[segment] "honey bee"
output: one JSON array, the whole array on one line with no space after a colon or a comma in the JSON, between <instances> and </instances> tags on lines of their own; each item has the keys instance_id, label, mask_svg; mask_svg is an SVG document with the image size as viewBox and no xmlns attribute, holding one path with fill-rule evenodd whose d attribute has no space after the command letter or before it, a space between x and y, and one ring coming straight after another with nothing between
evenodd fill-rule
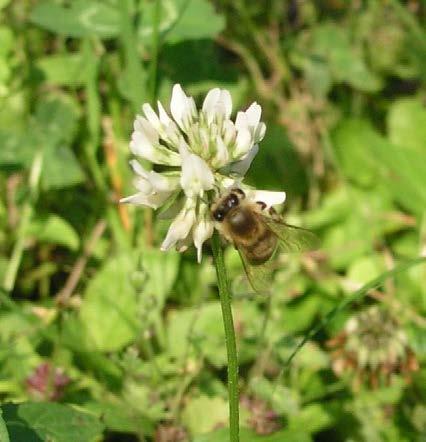
<instances>
[{"instance_id":1,"label":"honey bee","mask_svg":"<svg viewBox=\"0 0 426 442\"><path fill-rule=\"evenodd\" d=\"M252 202L247 200L244 191L238 188L234 188L211 205L211 216L216 221L218 229L225 239L232 243L239 252L249 281L256 291L264 291L268 286L268 276L271 270L270 264L278 248L286 252L301 252L318 248L318 239L313 233L307 230L287 224L272 207L268 208L263 201Z\"/></svg>"}]
</instances>

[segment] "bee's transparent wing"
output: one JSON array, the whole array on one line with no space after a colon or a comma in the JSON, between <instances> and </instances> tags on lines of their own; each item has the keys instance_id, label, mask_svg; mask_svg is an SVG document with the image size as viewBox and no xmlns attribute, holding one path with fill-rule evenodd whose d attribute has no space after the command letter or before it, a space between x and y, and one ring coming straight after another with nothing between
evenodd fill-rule
<instances>
[{"instance_id":1,"label":"bee's transparent wing","mask_svg":"<svg viewBox=\"0 0 426 442\"><path fill-rule=\"evenodd\" d=\"M303 228L290 225L281 220L277 220L266 216L262 216L263 220L272 231L278 238L280 242L280 248L285 252L289 253L310 251L318 249L320 244L319 239L315 234L310 231Z\"/></svg>"},{"instance_id":2,"label":"bee's transparent wing","mask_svg":"<svg viewBox=\"0 0 426 442\"><path fill-rule=\"evenodd\" d=\"M245 253L243 248L237 246L237 249L240 255L244 268L246 274L252 288L257 292L261 294L269 294L270 289L271 285L271 276L273 269L273 257L264 263L260 264L254 264L250 262Z\"/></svg>"}]
</instances>

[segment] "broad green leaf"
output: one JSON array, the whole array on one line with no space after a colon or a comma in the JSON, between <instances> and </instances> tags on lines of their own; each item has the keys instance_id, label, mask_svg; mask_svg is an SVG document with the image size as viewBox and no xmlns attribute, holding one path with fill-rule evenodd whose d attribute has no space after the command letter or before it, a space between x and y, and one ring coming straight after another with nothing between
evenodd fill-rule
<instances>
[{"instance_id":1,"label":"broad green leaf","mask_svg":"<svg viewBox=\"0 0 426 442\"><path fill-rule=\"evenodd\" d=\"M62 6L52 0L48 0L37 4L32 11L30 18L31 22L45 29L65 36L74 37L81 37L89 35L96 35L102 38L110 38L118 35L119 31L120 18L118 9L99 1L85 0L77 0L72 2L68 7Z\"/></svg>"},{"instance_id":2,"label":"broad green leaf","mask_svg":"<svg viewBox=\"0 0 426 442\"><path fill-rule=\"evenodd\" d=\"M215 12L213 5L206 0L176 0L176 5L180 15L177 21L166 35L167 42L174 43L184 40L213 38L225 28L225 18L221 15Z\"/></svg>"},{"instance_id":3,"label":"broad green leaf","mask_svg":"<svg viewBox=\"0 0 426 442\"><path fill-rule=\"evenodd\" d=\"M143 289L145 295L151 295L155 297L156 301L156 306L159 310L163 309L166 298L172 288L177 276L179 267L180 257L179 253L169 252L166 254L156 249L145 249L141 255L141 265L147 277L146 284Z\"/></svg>"},{"instance_id":4,"label":"broad green leaf","mask_svg":"<svg viewBox=\"0 0 426 442\"><path fill-rule=\"evenodd\" d=\"M344 27L328 22L323 22L313 29L299 33L299 39L291 54L291 60L294 65L305 71L306 76L311 85L312 90L318 94L324 95L330 88L331 77L335 82L344 82L359 90L367 92L376 92L382 88L382 80L367 67L363 53L352 45L348 31ZM323 80L325 84L320 86L311 82Z\"/></svg>"},{"instance_id":5,"label":"broad green leaf","mask_svg":"<svg viewBox=\"0 0 426 442\"><path fill-rule=\"evenodd\" d=\"M240 428L240 440L243 442L311 442L312 440L307 433L302 430L287 429L278 431L270 435L266 436L259 435L252 431L245 428ZM229 442L229 428L223 428L207 434L199 435L194 438L193 442Z\"/></svg>"},{"instance_id":6,"label":"broad green leaf","mask_svg":"<svg viewBox=\"0 0 426 442\"><path fill-rule=\"evenodd\" d=\"M189 430L192 435L204 433L211 431L218 426L226 426L228 422L228 406L227 401L220 397L216 397L198 396L200 397L193 398L187 403L182 413L182 421Z\"/></svg>"},{"instance_id":7,"label":"broad green leaf","mask_svg":"<svg viewBox=\"0 0 426 442\"><path fill-rule=\"evenodd\" d=\"M29 133L25 133L24 131L0 129L0 168L19 167L25 167L30 165L34 155L34 140Z\"/></svg>"},{"instance_id":8,"label":"broad green leaf","mask_svg":"<svg viewBox=\"0 0 426 442\"><path fill-rule=\"evenodd\" d=\"M83 171L78 161L73 152L68 146L64 145L57 146L53 145L49 145L45 150L43 160L43 166L41 180L41 185L44 190L59 189L76 185L82 183L85 178Z\"/></svg>"},{"instance_id":9,"label":"broad green leaf","mask_svg":"<svg viewBox=\"0 0 426 442\"><path fill-rule=\"evenodd\" d=\"M110 259L88 284L80 310L80 319L87 335L88 342L92 349L105 352L118 350L135 338L138 329L136 296L134 287L131 283L130 277L134 264L131 258L127 254Z\"/></svg>"},{"instance_id":10,"label":"broad green leaf","mask_svg":"<svg viewBox=\"0 0 426 442\"><path fill-rule=\"evenodd\" d=\"M2 415L3 413L1 409L0 410L0 441L3 442L10 442L10 440L6 425Z\"/></svg>"},{"instance_id":11,"label":"broad green leaf","mask_svg":"<svg viewBox=\"0 0 426 442\"><path fill-rule=\"evenodd\" d=\"M127 407L122 403L93 402L91 403L86 403L85 408L89 410L100 418L108 429L113 431L125 433L138 433L142 428L145 434L150 434L154 431L154 426L152 422L139 414L135 416L134 412Z\"/></svg>"},{"instance_id":12,"label":"broad green leaf","mask_svg":"<svg viewBox=\"0 0 426 442\"><path fill-rule=\"evenodd\" d=\"M11 0L0 0L0 10L4 8L9 4Z\"/></svg>"},{"instance_id":13,"label":"broad green leaf","mask_svg":"<svg viewBox=\"0 0 426 442\"><path fill-rule=\"evenodd\" d=\"M225 28L225 17L217 13L214 9L213 5L207 0L162 0L161 7L160 21L158 25L158 29L161 34L165 34L165 41L173 44L186 40L197 40L213 38ZM154 4L148 3L142 5L142 18L138 30L138 36L144 44L151 44L153 30Z\"/></svg>"},{"instance_id":14,"label":"broad green leaf","mask_svg":"<svg viewBox=\"0 0 426 442\"><path fill-rule=\"evenodd\" d=\"M77 123L79 115L79 110L76 101L68 95L53 95L40 101L36 109L35 118L36 123L43 135L46 139L46 143L55 144L59 142L70 142L73 138L77 129Z\"/></svg>"},{"instance_id":15,"label":"broad green leaf","mask_svg":"<svg viewBox=\"0 0 426 442\"><path fill-rule=\"evenodd\" d=\"M350 282L356 284L364 284L376 277L380 275L386 269L385 264L381 256L373 255L369 256L365 256L358 259L351 263L347 271L347 277Z\"/></svg>"},{"instance_id":16,"label":"broad green leaf","mask_svg":"<svg viewBox=\"0 0 426 442\"><path fill-rule=\"evenodd\" d=\"M388 134L391 142L396 145L402 148L411 148L426 156L426 108L420 99L404 98L393 102L389 110L387 117Z\"/></svg>"},{"instance_id":17,"label":"broad green leaf","mask_svg":"<svg viewBox=\"0 0 426 442\"><path fill-rule=\"evenodd\" d=\"M298 391L282 385L275 385L270 381L262 377L256 377L251 380L250 389L258 397L268 402L274 411L281 415L288 415L288 416L297 414L300 410L301 397Z\"/></svg>"},{"instance_id":18,"label":"broad green leaf","mask_svg":"<svg viewBox=\"0 0 426 442\"><path fill-rule=\"evenodd\" d=\"M229 442L229 428L222 428L211 432L207 434L197 435L193 438L193 442ZM250 442L255 441L258 436L252 431L245 428L240 428L240 440L246 442Z\"/></svg>"},{"instance_id":19,"label":"broad green leaf","mask_svg":"<svg viewBox=\"0 0 426 442\"><path fill-rule=\"evenodd\" d=\"M39 58L36 62L36 68L42 72L47 82L51 84L65 86L79 86L84 84L88 70L87 59L86 61L82 53L76 52L77 53L59 54L51 55Z\"/></svg>"},{"instance_id":20,"label":"broad green leaf","mask_svg":"<svg viewBox=\"0 0 426 442\"><path fill-rule=\"evenodd\" d=\"M313 37L314 55L322 57L326 59L329 65L331 71L336 80L346 82L357 89L368 92L375 92L381 88L381 82L379 77L369 70L365 63L362 53L356 51L352 46L347 32L344 27L340 27L330 23L325 23L317 27L313 33Z\"/></svg>"},{"instance_id":21,"label":"broad green leaf","mask_svg":"<svg viewBox=\"0 0 426 442\"><path fill-rule=\"evenodd\" d=\"M368 122L364 120L350 119L352 120L343 120L338 126L333 134L333 139L335 151L339 161L339 165L345 175L356 183L363 186L371 186L376 183L378 172L378 165L374 154L373 147L379 143L386 142L373 130Z\"/></svg>"},{"instance_id":22,"label":"broad green leaf","mask_svg":"<svg viewBox=\"0 0 426 442\"><path fill-rule=\"evenodd\" d=\"M170 355L177 358L181 358L189 353L190 356L200 357L202 355L207 358L210 363L217 367L226 366L226 351L221 308L219 302L208 302L201 306L178 310L170 312L167 331L168 347ZM261 319L256 306L252 303L240 302L234 304L234 321L239 323L243 331L239 336L240 342L239 358L241 362L252 359L255 355L257 350L256 341L260 328Z\"/></svg>"},{"instance_id":23,"label":"broad green leaf","mask_svg":"<svg viewBox=\"0 0 426 442\"><path fill-rule=\"evenodd\" d=\"M226 365L226 350L224 344L224 336L220 304L217 302L202 305L199 309L195 308L183 309L175 311L170 314L167 332L168 336L168 347L171 355L179 358L186 354L187 349L192 347L196 354L200 353L205 355L213 365L220 367Z\"/></svg>"},{"instance_id":24,"label":"broad green leaf","mask_svg":"<svg viewBox=\"0 0 426 442\"><path fill-rule=\"evenodd\" d=\"M13 48L15 41L14 35L12 31L9 27L4 26L0 26L0 58L3 57L7 56L7 55ZM0 8L1 10L1 5Z\"/></svg>"},{"instance_id":25,"label":"broad green leaf","mask_svg":"<svg viewBox=\"0 0 426 442\"><path fill-rule=\"evenodd\" d=\"M72 226L64 219L54 214L50 214L47 216L34 219L31 223L28 234L35 236L40 241L64 246L74 251L78 250L80 243L79 236Z\"/></svg>"},{"instance_id":26,"label":"broad green leaf","mask_svg":"<svg viewBox=\"0 0 426 442\"><path fill-rule=\"evenodd\" d=\"M75 409L69 406L56 403L27 403L17 404L6 404L2 405L3 417L6 423L10 438L14 442L39 442L43 441L58 442L93 442L94 439L101 437L103 430L103 426L99 420L94 416Z\"/></svg>"},{"instance_id":27,"label":"broad green leaf","mask_svg":"<svg viewBox=\"0 0 426 442\"><path fill-rule=\"evenodd\" d=\"M301 409L299 413L290 417L288 424L289 429L293 429L295 430L302 429L308 433L315 433L329 427L333 424L333 419L329 412L327 412L324 406L315 403L306 406Z\"/></svg>"},{"instance_id":28,"label":"broad green leaf","mask_svg":"<svg viewBox=\"0 0 426 442\"><path fill-rule=\"evenodd\" d=\"M404 148L394 145L382 136L365 120L344 120L335 131L333 137L334 145L343 173L356 183L366 186L372 186L380 180L380 185L385 185L396 201L406 209L417 214L421 215L426 207L426 164L423 154L417 150L408 147Z\"/></svg>"}]
</instances>

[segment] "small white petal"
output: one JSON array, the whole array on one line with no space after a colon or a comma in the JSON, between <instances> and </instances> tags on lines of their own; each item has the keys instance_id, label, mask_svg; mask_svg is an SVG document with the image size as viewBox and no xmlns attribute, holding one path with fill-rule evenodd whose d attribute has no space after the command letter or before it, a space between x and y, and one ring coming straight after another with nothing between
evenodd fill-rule
<instances>
[{"instance_id":1,"label":"small white petal","mask_svg":"<svg viewBox=\"0 0 426 442\"><path fill-rule=\"evenodd\" d=\"M242 159L231 164L230 169L230 171L237 174L241 176L244 176L250 167L251 164L254 158L257 154L259 149L259 147L256 143Z\"/></svg>"},{"instance_id":2,"label":"small white petal","mask_svg":"<svg viewBox=\"0 0 426 442\"><path fill-rule=\"evenodd\" d=\"M162 205L163 205L166 200L171 196L171 193L167 192L160 193L147 195L141 192L136 194L120 199L119 203L125 203L137 205L141 205L149 207L156 209Z\"/></svg>"},{"instance_id":3,"label":"small white petal","mask_svg":"<svg viewBox=\"0 0 426 442\"><path fill-rule=\"evenodd\" d=\"M250 190L245 193L249 199L253 201L260 201L265 203L268 207L284 203L286 196L286 192L280 192L260 190Z\"/></svg>"},{"instance_id":4,"label":"small white petal","mask_svg":"<svg viewBox=\"0 0 426 442\"><path fill-rule=\"evenodd\" d=\"M247 153L250 149L253 143L252 137L249 130L247 129L240 129L237 134L236 140L235 147L233 154L234 159L239 159Z\"/></svg>"},{"instance_id":5,"label":"small white petal","mask_svg":"<svg viewBox=\"0 0 426 442\"><path fill-rule=\"evenodd\" d=\"M214 184L214 175L205 161L200 157L194 154L185 154L182 159L182 172L180 182L187 197L199 196L203 191L212 189Z\"/></svg>"},{"instance_id":6,"label":"small white petal","mask_svg":"<svg viewBox=\"0 0 426 442\"><path fill-rule=\"evenodd\" d=\"M235 126L237 130L248 129L249 127L248 121L245 112L239 111L237 114L235 122Z\"/></svg>"},{"instance_id":7,"label":"small white petal","mask_svg":"<svg viewBox=\"0 0 426 442\"><path fill-rule=\"evenodd\" d=\"M192 97L186 96L182 88L179 84L175 84L173 88L171 101L170 106L170 110L172 115L174 119L183 130L187 128L196 112L195 102Z\"/></svg>"},{"instance_id":8,"label":"small white petal","mask_svg":"<svg viewBox=\"0 0 426 442\"><path fill-rule=\"evenodd\" d=\"M254 131L253 138L255 143L257 143L261 141L264 137L266 131L266 127L265 123L262 122L258 124Z\"/></svg>"},{"instance_id":9,"label":"small white petal","mask_svg":"<svg viewBox=\"0 0 426 442\"><path fill-rule=\"evenodd\" d=\"M233 122L229 120L225 120L222 127L223 132L222 134L224 143L228 146L234 143L235 141L237 132Z\"/></svg>"},{"instance_id":10,"label":"small white petal","mask_svg":"<svg viewBox=\"0 0 426 442\"><path fill-rule=\"evenodd\" d=\"M181 163L181 159L179 155L175 152L171 151L164 146L157 144L153 144L140 132L133 132L131 141L129 145L131 152L135 155L142 157L155 164L161 164L173 166L179 166Z\"/></svg>"},{"instance_id":11,"label":"small white petal","mask_svg":"<svg viewBox=\"0 0 426 442\"><path fill-rule=\"evenodd\" d=\"M151 170L151 171L146 170L137 160L131 160L130 164L135 173L141 178L140 181L144 180L144 181L148 182L155 192L167 192L175 190L178 186L179 182L178 177L167 177L161 174Z\"/></svg>"},{"instance_id":12,"label":"small white petal","mask_svg":"<svg viewBox=\"0 0 426 442\"><path fill-rule=\"evenodd\" d=\"M261 116L261 106L254 102L249 107L245 112L246 118L247 118L247 122L250 127L255 127L259 124Z\"/></svg>"},{"instance_id":13,"label":"small white petal","mask_svg":"<svg viewBox=\"0 0 426 442\"><path fill-rule=\"evenodd\" d=\"M225 166L228 163L229 159L229 152L227 147L224 142L220 136L216 136L216 154L214 158L212 159L212 163L213 167L218 168Z\"/></svg>"},{"instance_id":14,"label":"small white petal","mask_svg":"<svg viewBox=\"0 0 426 442\"><path fill-rule=\"evenodd\" d=\"M142 105L142 108L144 113L147 119L151 125L155 128L157 132L160 132L162 128L162 124L161 124L160 120L155 112L152 108L150 104L146 103Z\"/></svg>"},{"instance_id":15,"label":"small white petal","mask_svg":"<svg viewBox=\"0 0 426 442\"><path fill-rule=\"evenodd\" d=\"M220 89L218 88L214 88L209 91L206 96L203 103L202 109L207 115L214 114L216 104L219 99L220 95Z\"/></svg>"},{"instance_id":16,"label":"small white petal","mask_svg":"<svg viewBox=\"0 0 426 442\"><path fill-rule=\"evenodd\" d=\"M218 88L214 88L208 92L203 104L202 110L206 114L209 125L215 118L219 119L223 119L227 120L230 116L232 111L232 99L229 91L225 90L221 90Z\"/></svg>"},{"instance_id":17,"label":"small white petal","mask_svg":"<svg viewBox=\"0 0 426 442\"><path fill-rule=\"evenodd\" d=\"M194 244L197 249L197 260L199 264L201 262L202 252L202 247L204 242L212 236L214 228L214 224L212 220L208 219L207 217L203 217L195 226L193 230L193 236Z\"/></svg>"},{"instance_id":18,"label":"small white petal","mask_svg":"<svg viewBox=\"0 0 426 442\"><path fill-rule=\"evenodd\" d=\"M195 209L194 207L188 208L188 203L186 208L185 206L171 224L167 233L166 237L161 246L161 250L165 251L169 249L173 246L179 241L187 237L191 230L196 219ZM190 204L194 202L189 200Z\"/></svg>"}]
</instances>

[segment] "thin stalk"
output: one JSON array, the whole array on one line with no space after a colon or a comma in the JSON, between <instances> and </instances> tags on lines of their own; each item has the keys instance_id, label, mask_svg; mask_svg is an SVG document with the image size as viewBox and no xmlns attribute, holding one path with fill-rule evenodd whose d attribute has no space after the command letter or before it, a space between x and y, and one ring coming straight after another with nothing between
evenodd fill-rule
<instances>
[{"instance_id":1,"label":"thin stalk","mask_svg":"<svg viewBox=\"0 0 426 442\"><path fill-rule=\"evenodd\" d=\"M158 64L159 48L160 44L159 39L159 24L161 16L161 0L155 0L155 5L153 11L152 21L153 25L152 31L151 54L151 59L149 69L149 75L150 97L151 104L154 106L157 98L157 78Z\"/></svg>"},{"instance_id":2,"label":"thin stalk","mask_svg":"<svg viewBox=\"0 0 426 442\"><path fill-rule=\"evenodd\" d=\"M24 205L17 233L17 239L14 245L11 256L6 271L3 283L3 287L7 292L11 292L15 285L16 279L23 255L28 227L29 227L33 213L33 206L37 198L39 182L41 174L43 157L43 152L41 149L36 155L33 161L30 172L29 181L29 196Z\"/></svg>"},{"instance_id":3,"label":"thin stalk","mask_svg":"<svg viewBox=\"0 0 426 442\"><path fill-rule=\"evenodd\" d=\"M229 404L229 422L230 442L239 442L239 402L238 379L238 363L235 332L232 313L229 281L228 281L225 267L223 251L218 233L216 231L212 238L211 243L216 271L219 291L225 334L225 340L227 352L228 366L228 382Z\"/></svg>"}]
</instances>

